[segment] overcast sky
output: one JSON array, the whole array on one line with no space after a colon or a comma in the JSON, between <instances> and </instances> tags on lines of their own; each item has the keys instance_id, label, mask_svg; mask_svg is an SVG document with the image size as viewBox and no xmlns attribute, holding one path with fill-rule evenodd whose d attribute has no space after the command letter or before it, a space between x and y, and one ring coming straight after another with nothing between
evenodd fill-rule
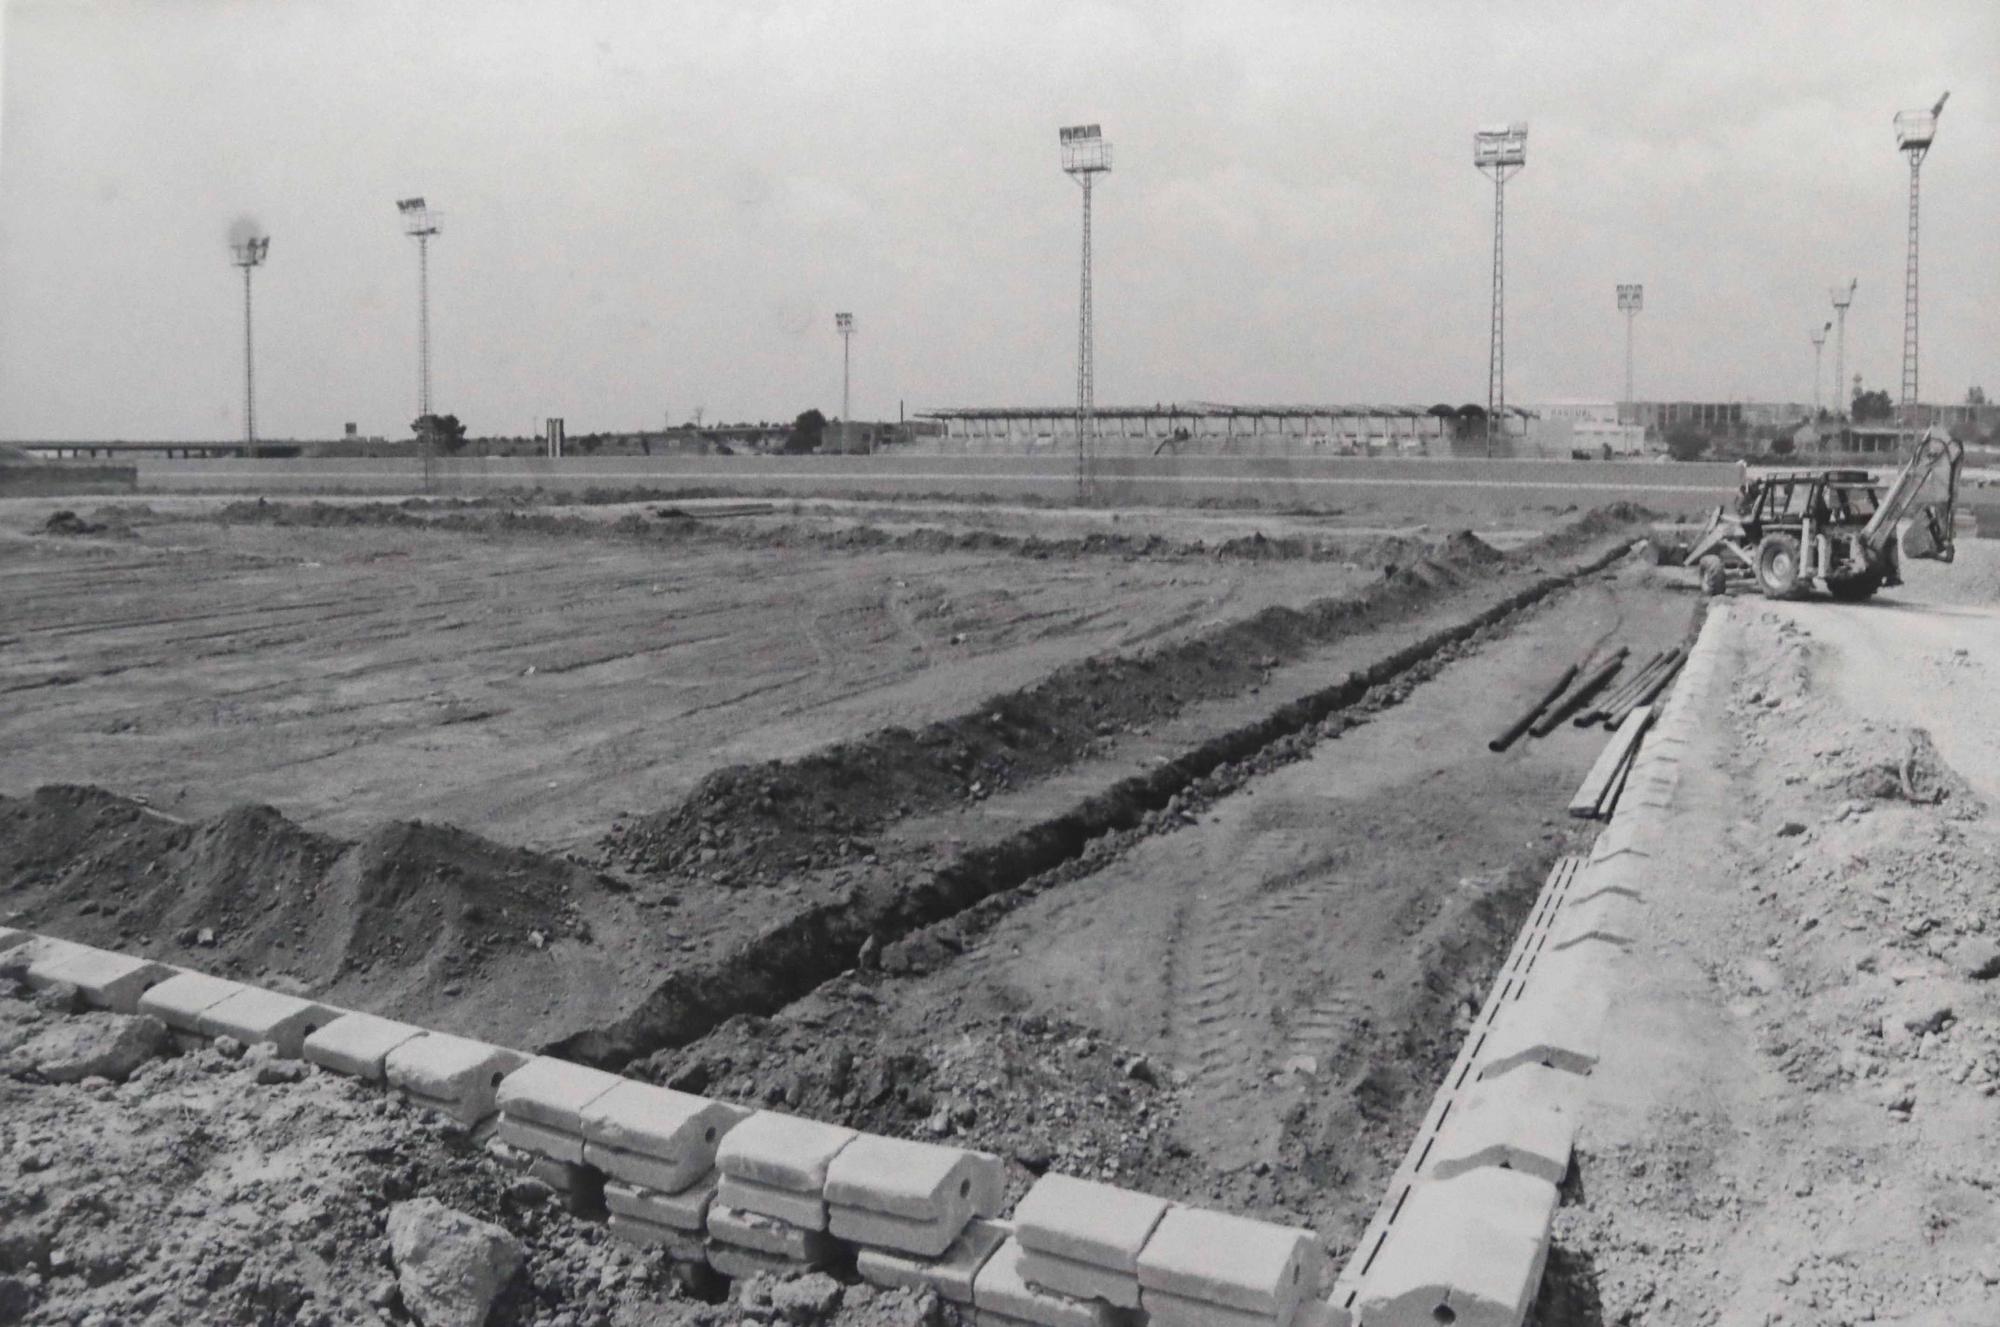
<instances>
[{"instance_id":1,"label":"overcast sky","mask_svg":"<svg viewBox=\"0 0 2000 1327\"><path fill-rule=\"evenodd\" d=\"M1894 149L1891 113L1953 93L1924 181L1923 396L1958 401L1973 382L2000 393L2000 5L1993 0L1760 3L1231 2L503 3L444 0L15 0L0 32L0 437L201 437L241 433L241 286L224 241L245 214L273 237L256 285L259 435L405 434L416 407L416 254L392 204L420 193L443 215L432 253L435 403L480 433L522 433L561 413L573 432L658 426L664 417L787 418L806 406L840 409L839 308L855 313L854 414L879 417L935 405L1056 403L1073 399L1079 192L1058 170L1057 126L1096 120L1116 147L1116 169L1096 190L1098 402L1483 402L1493 190L1470 164L1471 130L1494 119L1530 122L1529 166L1508 188L1509 400L1617 397L1624 369L1615 283L1644 282L1637 393L1644 399L1807 399L1830 284L1860 278L1848 331L1848 370L1895 394L1899 364L1907 170Z\"/></svg>"}]
</instances>

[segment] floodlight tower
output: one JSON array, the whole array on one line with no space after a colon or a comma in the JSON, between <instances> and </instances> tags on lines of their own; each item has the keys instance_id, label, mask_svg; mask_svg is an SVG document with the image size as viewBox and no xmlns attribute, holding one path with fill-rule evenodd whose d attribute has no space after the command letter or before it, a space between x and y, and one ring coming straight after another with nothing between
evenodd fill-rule
<instances>
[{"instance_id":1,"label":"floodlight tower","mask_svg":"<svg viewBox=\"0 0 2000 1327\"><path fill-rule=\"evenodd\" d=\"M1629 408L1634 405L1633 342L1633 330L1636 317L1643 307L1643 284L1617 284L1617 308L1626 315L1627 327L1625 366L1625 402Z\"/></svg>"},{"instance_id":2,"label":"floodlight tower","mask_svg":"<svg viewBox=\"0 0 2000 1327\"><path fill-rule=\"evenodd\" d=\"M1829 320L1820 328L1813 331L1810 335L1815 352L1815 377L1813 401L1813 417L1816 422L1821 412L1822 397L1821 393L1823 350L1828 334L1834 324Z\"/></svg>"},{"instance_id":3,"label":"floodlight tower","mask_svg":"<svg viewBox=\"0 0 2000 1327\"><path fill-rule=\"evenodd\" d=\"M427 420L432 415L429 312L428 301L428 242L441 231L437 221L429 211L424 197L413 197L397 201L397 207L403 218L406 235L417 239L419 252L419 418Z\"/></svg>"},{"instance_id":4,"label":"floodlight tower","mask_svg":"<svg viewBox=\"0 0 2000 1327\"><path fill-rule=\"evenodd\" d=\"M1492 456L1495 421L1504 411L1504 183L1525 166L1525 145L1529 126L1524 121L1482 127L1475 132L1474 156L1476 168L1492 177L1495 187L1491 330L1489 357L1489 392L1487 422L1487 455Z\"/></svg>"},{"instance_id":5,"label":"floodlight tower","mask_svg":"<svg viewBox=\"0 0 2000 1327\"><path fill-rule=\"evenodd\" d=\"M846 455L850 449L849 423L850 419L850 381L851 339L855 331L852 313L836 312L836 327L843 344L843 388L841 418L841 452Z\"/></svg>"},{"instance_id":6,"label":"floodlight tower","mask_svg":"<svg viewBox=\"0 0 2000 1327\"><path fill-rule=\"evenodd\" d=\"M256 443L253 340L252 333L252 271L262 264L268 251L269 237L252 235L231 243L234 264L242 269L244 288L244 363L245 385L244 434L247 454L254 456Z\"/></svg>"},{"instance_id":7,"label":"floodlight tower","mask_svg":"<svg viewBox=\"0 0 2000 1327\"><path fill-rule=\"evenodd\" d=\"M1844 356L1845 320L1858 284L1858 278L1851 278L1845 287L1833 287L1830 291L1832 302L1836 315L1835 333L1836 357L1835 390L1836 394L1835 417L1844 417L1847 411L1844 403L1839 399L1845 379L1845 360Z\"/></svg>"},{"instance_id":8,"label":"floodlight tower","mask_svg":"<svg viewBox=\"0 0 2000 1327\"><path fill-rule=\"evenodd\" d=\"M1059 130L1062 169L1078 182L1082 190L1082 228L1077 385L1078 500L1088 498L1090 456L1094 440L1094 333L1092 303L1092 188L1094 175L1112 170L1112 145L1102 138L1099 124L1068 126Z\"/></svg>"},{"instance_id":9,"label":"floodlight tower","mask_svg":"<svg viewBox=\"0 0 2000 1327\"><path fill-rule=\"evenodd\" d=\"M1898 149L1908 157L1910 174L1906 268L1906 290L1901 389L1901 410L1904 428L1915 428L1918 414L1919 244L1919 189L1920 167L1934 141L1938 120L1949 96L1948 90L1929 111L1904 111L1894 117Z\"/></svg>"}]
</instances>

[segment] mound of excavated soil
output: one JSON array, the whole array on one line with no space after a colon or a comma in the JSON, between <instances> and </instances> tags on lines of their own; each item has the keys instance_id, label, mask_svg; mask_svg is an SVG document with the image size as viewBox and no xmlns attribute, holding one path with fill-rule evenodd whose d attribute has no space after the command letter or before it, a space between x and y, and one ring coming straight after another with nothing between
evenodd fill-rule
<instances>
[{"instance_id":1,"label":"mound of excavated soil","mask_svg":"<svg viewBox=\"0 0 2000 1327\"><path fill-rule=\"evenodd\" d=\"M356 843L307 831L268 806L239 806L205 822L181 823L94 787L48 786L25 798L0 798L0 912L67 938L127 949L209 970L280 978L333 1000L352 999L375 1011L413 1018L433 1017L463 988L510 983L533 955L558 941L588 936L576 899L590 885L590 874L567 862L500 845L463 830L418 822L387 822Z\"/></svg>"},{"instance_id":2,"label":"mound of excavated soil","mask_svg":"<svg viewBox=\"0 0 2000 1327\"><path fill-rule=\"evenodd\" d=\"M888 728L787 761L733 766L710 773L682 802L615 832L606 845L638 870L702 874L726 884L773 883L798 869L833 865L870 852L869 839L896 817L938 808L1039 779L1078 761L1101 736L1158 722L1193 702L1244 693L1278 665L1301 657L1317 646L1409 608L1425 597L1507 561L1506 557L1466 532L1357 595L1318 600L1301 609L1271 608L1155 651L1090 660L1056 670L1035 684L990 698L966 714L917 729Z\"/></svg>"}]
</instances>

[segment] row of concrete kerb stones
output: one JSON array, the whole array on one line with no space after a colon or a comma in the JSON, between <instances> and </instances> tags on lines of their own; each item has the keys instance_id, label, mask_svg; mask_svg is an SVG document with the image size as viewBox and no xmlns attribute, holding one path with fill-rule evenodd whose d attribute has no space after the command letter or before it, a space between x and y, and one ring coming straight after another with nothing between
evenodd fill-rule
<instances>
[{"instance_id":1,"label":"row of concrete kerb stones","mask_svg":"<svg viewBox=\"0 0 2000 1327\"><path fill-rule=\"evenodd\" d=\"M1587 1086L1610 1028L1612 994L1657 879L1652 864L1665 834L1700 703L1712 684L1726 605L1711 612L1669 699L1639 749L1613 819L1586 859L1566 859L1552 872L1391 1186L1382 1207L1335 1283L1330 1316L1366 1327L1407 1323L1518 1326L1532 1309L1545 1270L1560 1188L1569 1172Z\"/></svg>"},{"instance_id":2,"label":"row of concrete kerb stones","mask_svg":"<svg viewBox=\"0 0 2000 1327\"><path fill-rule=\"evenodd\" d=\"M1044 1327L1292 1327L1321 1322L1321 1254L1311 1233L1166 1201L1149 1195L1056 1174L1041 1175L1006 1220L1001 1159L977 1151L878 1136L773 1111L755 1111L588 1068L73 942L0 927L0 971L39 989L66 983L90 1006L158 1019L186 1046L226 1037L395 1091L489 1135L489 1146L565 1194L597 1193L614 1235L663 1250L677 1263L734 1278L835 1268L883 1287L931 1288L976 1323Z\"/></svg>"}]
</instances>

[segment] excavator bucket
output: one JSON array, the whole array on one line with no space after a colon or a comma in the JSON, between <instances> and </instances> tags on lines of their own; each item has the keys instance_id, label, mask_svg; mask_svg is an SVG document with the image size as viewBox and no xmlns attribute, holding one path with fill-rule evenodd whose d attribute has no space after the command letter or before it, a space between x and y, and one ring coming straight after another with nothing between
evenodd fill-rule
<instances>
[{"instance_id":1,"label":"excavator bucket","mask_svg":"<svg viewBox=\"0 0 2000 1327\"><path fill-rule=\"evenodd\" d=\"M1932 427L1918 441L1909 460L1893 480L1862 538L1879 552L1892 536L1903 558L1952 562L1955 552L1954 516L1959 477L1964 455L1964 445L1944 430Z\"/></svg>"}]
</instances>

